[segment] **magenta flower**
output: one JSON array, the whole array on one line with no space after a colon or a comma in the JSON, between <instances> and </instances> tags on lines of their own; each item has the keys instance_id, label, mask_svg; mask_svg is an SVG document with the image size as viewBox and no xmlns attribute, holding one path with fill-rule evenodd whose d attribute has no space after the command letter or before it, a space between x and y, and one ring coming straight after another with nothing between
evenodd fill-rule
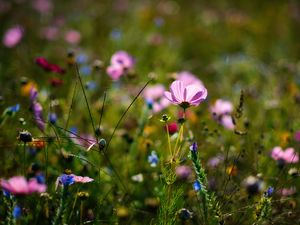
<instances>
[{"instance_id":1,"label":"magenta flower","mask_svg":"<svg viewBox=\"0 0 300 225\"><path fill-rule=\"evenodd\" d=\"M170 92L166 91L164 94L167 99L172 103L178 105L179 105L185 109L192 105L192 106L196 106L206 99L207 95L207 91L205 87L204 86L199 84L195 84L185 85L184 82L180 81L181 80L176 80L171 84L170 88Z\"/></svg>"},{"instance_id":2,"label":"magenta flower","mask_svg":"<svg viewBox=\"0 0 300 225\"><path fill-rule=\"evenodd\" d=\"M9 28L5 33L2 41L5 46L9 48L11 48L15 46L21 41L23 34L23 28L21 26L17 25L16 26Z\"/></svg>"},{"instance_id":3,"label":"magenta flower","mask_svg":"<svg viewBox=\"0 0 300 225\"><path fill-rule=\"evenodd\" d=\"M35 192L41 193L46 191L47 187L45 184L42 184L38 183L37 179L33 178L28 181L22 176L16 176L6 180L2 179L1 182L1 186L4 190L9 192L14 195L26 195L31 194Z\"/></svg>"},{"instance_id":4,"label":"magenta flower","mask_svg":"<svg viewBox=\"0 0 300 225\"><path fill-rule=\"evenodd\" d=\"M59 66L58 65L49 63L44 57L37 57L35 60L36 64L43 68L44 70L49 71L60 74L64 74L65 72L66 71Z\"/></svg>"},{"instance_id":5,"label":"magenta flower","mask_svg":"<svg viewBox=\"0 0 300 225\"><path fill-rule=\"evenodd\" d=\"M297 152L295 152L294 148L287 148L284 152L281 147L277 146L273 148L271 155L272 158L277 161L283 160L286 163L297 163L299 160L299 156Z\"/></svg>"}]
</instances>

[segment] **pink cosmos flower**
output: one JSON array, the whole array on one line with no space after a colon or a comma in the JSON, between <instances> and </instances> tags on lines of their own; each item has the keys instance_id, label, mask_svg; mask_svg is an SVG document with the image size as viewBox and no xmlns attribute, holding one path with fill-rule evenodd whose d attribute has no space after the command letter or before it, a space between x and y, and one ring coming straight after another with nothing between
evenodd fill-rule
<instances>
[{"instance_id":1,"label":"pink cosmos flower","mask_svg":"<svg viewBox=\"0 0 300 225\"><path fill-rule=\"evenodd\" d=\"M123 74L123 67L119 64L114 64L116 65L111 65L108 67L107 67L106 71L108 75L113 79L111 80L119 80L119 79Z\"/></svg>"},{"instance_id":2,"label":"pink cosmos flower","mask_svg":"<svg viewBox=\"0 0 300 225\"><path fill-rule=\"evenodd\" d=\"M233 110L233 106L231 102L229 101L224 100L220 99L218 99L213 106L210 107L210 111L213 113L214 113L218 116L226 114L230 114Z\"/></svg>"},{"instance_id":3,"label":"pink cosmos flower","mask_svg":"<svg viewBox=\"0 0 300 225\"><path fill-rule=\"evenodd\" d=\"M164 97L165 88L163 85L159 84L156 85L155 85L147 87L146 88L143 93L143 96L146 100L147 101L151 102L152 106L152 110L154 114L155 113L159 112L170 105L170 101Z\"/></svg>"},{"instance_id":4,"label":"pink cosmos flower","mask_svg":"<svg viewBox=\"0 0 300 225\"><path fill-rule=\"evenodd\" d=\"M83 176L78 176L74 174L71 174L71 176L73 176L75 183L88 183L93 181L95 180L91 178L86 176L82 177Z\"/></svg>"},{"instance_id":5,"label":"pink cosmos flower","mask_svg":"<svg viewBox=\"0 0 300 225\"><path fill-rule=\"evenodd\" d=\"M32 4L34 9L38 11L39 13L44 14L49 13L53 8L53 4L51 0L34 0Z\"/></svg>"},{"instance_id":6,"label":"pink cosmos flower","mask_svg":"<svg viewBox=\"0 0 300 225\"><path fill-rule=\"evenodd\" d=\"M186 86L191 84L195 84L204 86L201 80L199 79L193 74L188 71L181 71L183 72L176 73L176 79L182 81Z\"/></svg>"},{"instance_id":7,"label":"pink cosmos flower","mask_svg":"<svg viewBox=\"0 0 300 225\"><path fill-rule=\"evenodd\" d=\"M125 51L118 51L112 55L111 60L111 65L115 65L118 64L122 66L123 68L128 70L132 68L133 68L135 62L134 61L133 57L130 55Z\"/></svg>"},{"instance_id":8,"label":"pink cosmos flower","mask_svg":"<svg viewBox=\"0 0 300 225\"><path fill-rule=\"evenodd\" d=\"M182 165L177 167L176 168L176 176L180 179L185 180L189 178L192 173L192 169L188 166Z\"/></svg>"},{"instance_id":9,"label":"pink cosmos flower","mask_svg":"<svg viewBox=\"0 0 300 225\"><path fill-rule=\"evenodd\" d=\"M292 195L296 193L296 187L293 187L289 188L285 188L278 190L278 194L279 194L283 196L288 196Z\"/></svg>"},{"instance_id":10,"label":"pink cosmos flower","mask_svg":"<svg viewBox=\"0 0 300 225\"><path fill-rule=\"evenodd\" d=\"M42 28L41 32L41 36L46 39L50 41L56 40L57 39L59 34L59 30L58 27L53 26L50 26Z\"/></svg>"},{"instance_id":11,"label":"pink cosmos flower","mask_svg":"<svg viewBox=\"0 0 300 225\"><path fill-rule=\"evenodd\" d=\"M274 147L272 151L271 156L274 160L282 160L286 163L297 163L299 160L299 156L297 152L295 152L294 148L287 148L284 152L281 147L277 146L275 147Z\"/></svg>"},{"instance_id":12,"label":"pink cosmos flower","mask_svg":"<svg viewBox=\"0 0 300 225\"><path fill-rule=\"evenodd\" d=\"M5 33L2 41L5 46L9 48L11 48L15 46L21 41L23 34L23 29L20 25L16 25L16 26L9 28Z\"/></svg>"},{"instance_id":13,"label":"pink cosmos flower","mask_svg":"<svg viewBox=\"0 0 300 225\"><path fill-rule=\"evenodd\" d=\"M210 107L210 110L213 115L214 119L218 120L219 123L223 125L226 129L233 130L235 126L234 125L231 118L230 114L233 110L233 106L231 102L225 100L220 99L216 100L215 104Z\"/></svg>"},{"instance_id":14,"label":"pink cosmos flower","mask_svg":"<svg viewBox=\"0 0 300 225\"><path fill-rule=\"evenodd\" d=\"M165 97L172 103L178 105L179 105L185 109L192 105L195 106L199 105L201 102L205 100L207 96L207 92L206 88L202 85L198 84L193 84L187 85L183 82L179 80L175 80L171 85L170 88L170 92L166 91L167 92L164 92Z\"/></svg>"},{"instance_id":15,"label":"pink cosmos flower","mask_svg":"<svg viewBox=\"0 0 300 225\"><path fill-rule=\"evenodd\" d=\"M126 74L126 72L132 69L135 63L134 60L134 58L125 51L117 51L116 53L112 55L111 60L111 64L107 69L106 71L109 76L114 80L119 80L119 79L122 75Z\"/></svg>"},{"instance_id":16,"label":"pink cosmos flower","mask_svg":"<svg viewBox=\"0 0 300 225\"><path fill-rule=\"evenodd\" d=\"M6 180L2 179L1 182L1 186L4 190L9 192L14 195L26 195L31 194L35 192L41 193L46 191L47 187L45 184L39 184L37 180L34 178L33 178L28 181L22 176L16 176Z\"/></svg>"},{"instance_id":17,"label":"pink cosmos flower","mask_svg":"<svg viewBox=\"0 0 300 225\"><path fill-rule=\"evenodd\" d=\"M72 44L76 44L80 42L81 38L81 34L78 31L74 30L71 30L67 31L65 35L65 39L68 43Z\"/></svg>"}]
</instances>

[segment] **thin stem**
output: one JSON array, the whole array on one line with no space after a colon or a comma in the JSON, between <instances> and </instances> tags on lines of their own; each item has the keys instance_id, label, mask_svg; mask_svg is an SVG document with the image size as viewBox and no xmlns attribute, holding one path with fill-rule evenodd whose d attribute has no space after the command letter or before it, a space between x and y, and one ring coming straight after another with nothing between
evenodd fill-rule
<instances>
[{"instance_id":1,"label":"thin stem","mask_svg":"<svg viewBox=\"0 0 300 225\"><path fill-rule=\"evenodd\" d=\"M23 174L25 177L26 173L26 144L24 141L23 148Z\"/></svg>"},{"instance_id":2,"label":"thin stem","mask_svg":"<svg viewBox=\"0 0 300 225\"><path fill-rule=\"evenodd\" d=\"M165 127L166 125L167 136L168 146L171 157L173 157L173 154L171 146L170 137L168 125L166 123Z\"/></svg>"}]
</instances>

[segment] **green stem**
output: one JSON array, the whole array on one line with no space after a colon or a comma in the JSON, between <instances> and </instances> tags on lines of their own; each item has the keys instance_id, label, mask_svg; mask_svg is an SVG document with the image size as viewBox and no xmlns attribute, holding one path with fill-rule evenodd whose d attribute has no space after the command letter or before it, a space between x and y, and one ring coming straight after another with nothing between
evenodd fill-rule
<instances>
[{"instance_id":1,"label":"green stem","mask_svg":"<svg viewBox=\"0 0 300 225\"><path fill-rule=\"evenodd\" d=\"M24 141L23 148L23 174L25 177L26 173L26 144Z\"/></svg>"},{"instance_id":2,"label":"green stem","mask_svg":"<svg viewBox=\"0 0 300 225\"><path fill-rule=\"evenodd\" d=\"M57 210L56 215L52 223L52 225L58 225L63 215L63 213L65 209L67 196L68 190L68 186L63 186L62 189L61 197L60 202L59 208Z\"/></svg>"}]
</instances>

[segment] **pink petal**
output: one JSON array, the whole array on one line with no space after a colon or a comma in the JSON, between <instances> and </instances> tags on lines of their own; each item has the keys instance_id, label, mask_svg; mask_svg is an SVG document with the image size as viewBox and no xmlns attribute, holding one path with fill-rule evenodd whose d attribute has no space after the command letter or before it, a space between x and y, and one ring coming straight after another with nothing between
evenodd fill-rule
<instances>
[{"instance_id":1,"label":"pink petal","mask_svg":"<svg viewBox=\"0 0 300 225\"><path fill-rule=\"evenodd\" d=\"M178 80L177 80L173 82L170 87L171 95L172 93L173 102L176 101L174 102L180 103L184 102L184 87L183 82L182 82Z\"/></svg>"}]
</instances>

